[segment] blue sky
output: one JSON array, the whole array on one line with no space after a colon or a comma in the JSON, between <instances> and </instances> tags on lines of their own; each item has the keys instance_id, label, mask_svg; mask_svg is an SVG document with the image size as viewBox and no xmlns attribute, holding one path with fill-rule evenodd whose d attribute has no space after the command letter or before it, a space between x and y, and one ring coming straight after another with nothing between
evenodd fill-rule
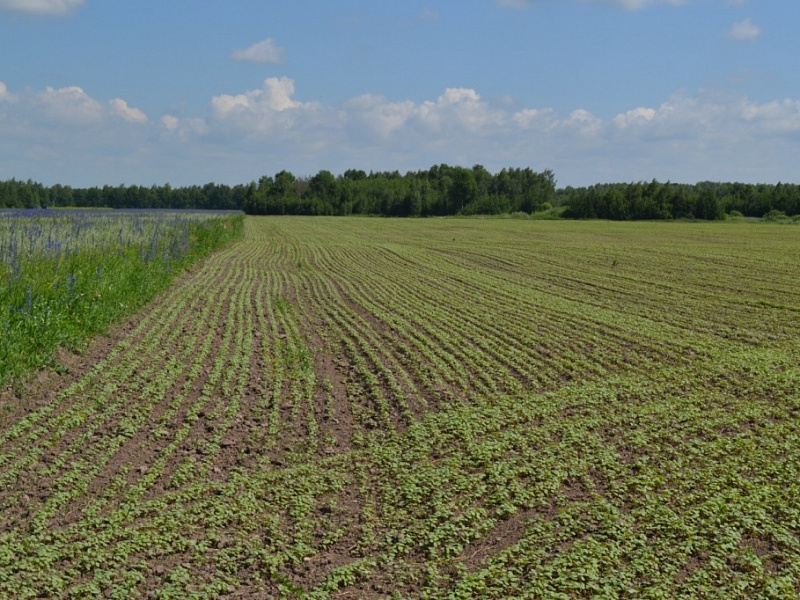
<instances>
[{"instance_id":1,"label":"blue sky","mask_svg":"<svg viewBox=\"0 0 800 600\"><path fill-rule=\"evenodd\" d=\"M560 186L657 179L692 183L702 180L761 182L800 182L800 42L796 34L800 5L796 0L501 0L420 1L198 0L0 0L0 177L75 185L245 183L286 168L296 175L312 175L321 169L416 170L442 163L466 166L481 164L493 172L505 167L552 168Z\"/></svg>"}]
</instances>

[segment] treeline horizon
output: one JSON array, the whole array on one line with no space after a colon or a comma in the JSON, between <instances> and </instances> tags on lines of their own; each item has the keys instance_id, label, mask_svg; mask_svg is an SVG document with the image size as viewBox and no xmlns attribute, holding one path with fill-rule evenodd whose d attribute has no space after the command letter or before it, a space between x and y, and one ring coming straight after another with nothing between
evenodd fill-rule
<instances>
[{"instance_id":1,"label":"treeline horizon","mask_svg":"<svg viewBox=\"0 0 800 600\"><path fill-rule=\"evenodd\" d=\"M493 175L480 164L469 168L440 164L426 170L410 171L403 175L396 171L373 172L351 169L337 176L324 169L309 177L298 177L285 170L249 183L232 185L211 183L173 188L170 184L146 186L126 185L81 188L58 184L47 186L37 182L12 179L0 182L0 208L55 208L59 207L161 209L237 210L254 215L366 215L404 217L488 215L520 213L577 219L643 220L684 219L722 220L728 215L758 217L778 213L800 215L800 184L752 184L703 181L695 184L662 183L654 179L650 182L606 183L589 186L556 188L555 176L550 169L538 173L528 168L505 168Z\"/></svg>"},{"instance_id":2,"label":"treeline horizon","mask_svg":"<svg viewBox=\"0 0 800 600\"><path fill-rule=\"evenodd\" d=\"M730 216L764 217L771 214L800 215L800 185L779 183L775 184L763 184L725 183L705 181L694 184L662 183L654 179L650 182L615 183L576 188L568 187L557 191L557 203L566 207L562 217L577 219L640 220L694 219L717 220Z\"/></svg>"}]
</instances>

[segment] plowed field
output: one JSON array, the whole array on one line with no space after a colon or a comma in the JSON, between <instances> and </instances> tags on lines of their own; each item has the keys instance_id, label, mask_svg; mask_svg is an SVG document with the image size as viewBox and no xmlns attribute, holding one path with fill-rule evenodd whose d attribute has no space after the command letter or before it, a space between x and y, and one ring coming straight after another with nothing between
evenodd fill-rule
<instances>
[{"instance_id":1,"label":"plowed field","mask_svg":"<svg viewBox=\"0 0 800 600\"><path fill-rule=\"evenodd\" d=\"M146 309L78 356L60 355L66 374L42 373L21 393L0 395L0 597L249 598L423 598L800 598L800 230L792 226L743 224L551 222L504 220L421 220L248 218L244 239L207 259Z\"/></svg>"}]
</instances>

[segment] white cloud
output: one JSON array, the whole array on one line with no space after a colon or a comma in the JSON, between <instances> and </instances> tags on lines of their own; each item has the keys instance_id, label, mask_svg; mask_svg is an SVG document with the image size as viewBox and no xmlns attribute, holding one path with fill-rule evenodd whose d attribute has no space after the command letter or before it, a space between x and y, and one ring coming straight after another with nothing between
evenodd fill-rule
<instances>
[{"instance_id":1,"label":"white cloud","mask_svg":"<svg viewBox=\"0 0 800 600\"><path fill-rule=\"evenodd\" d=\"M562 128L575 131L585 137L591 137L596 136L602 131L604 124L602 120L596 117L590 112L584 109L575 109L569 116L569 117L561 122Z\"/></svg>"},{"instance_id":2,"label":"white cloud","mask_svg":"<svg viewBox=\"0 0 800 600\"><path fill-rule=\"evenodd\" d=\"M0 0L0 11L21 12L34 15L51 16L58 16L65 15L84 4L85 0Z\"/></svg>"},{"instance_id":3,"label":"white cloud","mask_svg":"<svg viewBox=\"0 0 800 600\"><path fill-rule=\"evenodd\" d=\"M500 124L502 117L502 112L490 108L486 102L482 100L478 93L474 90L466 88L447 88L444 93L435 102L429 101L424 102L418 110L419 118L435 130L442 128L455 129L463 129L476 133L487 125Z\"/></svg>"},{"instance_id":4,"label":"white cloud","mask_svg":"<svg viewBox=\"0 0 800 600\"><path fill-rule=\"evenodd\" d=\"M44 115L51 120L69 124L82 125L100 121L104 109L101 103L87 95L81 87L72 86L56 89L49 87L43 92L37 94L36 99L41 107Z\"/></svg>"},{"instance_id":5,"label":"white cloud","mask_svg":"<svg viewBox=\"0 0 800 600\"><path fill-rule=\"evenodd\" d=\"M237 49L230 55L233 59L241 61L268 64L277 64L282 61L285 49L276 45L272 38L268 38L253 45L246 49Z\"/></svg>"},{"instance_id":6,"label":"white cloud","mask_svg":"<svg viewBox=\"0 0 800 600\"><path fill-rule=\"evenodd\" d=\"M89 96L82 88L74 86L59 88L48 87L42 92L26 95L21 97L22 102L27 105L30 111L51 122L67 126L84 126L92 124L102 124L116 118L132 123L142 124L147 122L147 117L140 109L129 106L125 100L116 98L104 103Z\"/></svg>"},{"instance_id":7,"label":"white cloud","mask_svg":"<svg viewBox=\"0 0 800 600\"><path fill-rule=\"evenodd\" d=\"M479 163L494 171L506 166L530 166L535 169L553 168L561 184L580 185L601 181L650 180L696 181L705 179L778 180L796 179L795 158L800 150L800 98L755 102L743 95L709 90L674 94L658 105L626 108L603 119L584 106L562 113L547 107L518 107L507 99L486 99L473 88L449 87L434 99L417 101L389 98L376 94L364 94L334 106L304 101L296 92L293 79L268 77L258 89L210 97L205 117L164 114L154 121L122 99L97 100L77 86L12 93L0 83L0 155L14 158L5 171L35 178L43 164L64 164L62 173L88 173L86 184L126 181L158 181L152 173L162 173L174 183L185 184L216 180L236 183L284 168L307 175L323 168L337 173L349 168L402 170L424 168L443 162L469 165ZM101 159L106 166L99 173L84 166ZM37 177L59 177L49 172ZM184 181L173 181L178 172Z\"/></svg>"},{"instance_id":8,"label":"white cloud","mask_svg":"<svg viewBox=\"0 0 800 600\"><path fill-rule=\"evenodd\" d=\"M277 78L272 77L265 79L261 88L234 95L224 94L212 97L208 125L208 132L225 139L235 137L248 141L263 139L273 139L277 136L283 139L293 139L302 144L312 144L321 139L320 135L322 130L329 127L338 127L336 110L328 108L317 102L301 102L294 99L295 87L293 79L285 77Z\"/></svg>"},{"instance_id":9,"label":"white cloud","mask_svg":"<svg viewBox=\"0 0 800 600\"><path fill-rule=\"evenodd\" d=\"M641 125L653 120L656 114L655 109L642 107L637 107L637 108L630 110L623 114L618 115L612 119L612 123L617 127L621 129L625 129L632 126Z\"/></svg>"},{"instance_id":10,"label":"white cloud","mask_svg":"<svg viewBox=\"0 0 800 600\"><path fill-rule=\"evenodd\" d=\"M272 77L265 79L262 88L233 96L225 94L212 97L212 105L215 115L221 118L236 114L251 113L280 112L298 107L302 104L292 99L295 89L293 80L287 77L277 78Z\"/></svg>"},{"instance_id":11,"label":"white cloud","mask_svg":"<svg viewBox=\"0 0 800 600\"><path fill-rule=\"evenodd\" d=\"M741 116L745 122L754 124L764 133L792 134L800 131L800 101L788 99L761 104L745 103L741 110Z\"/></svg>"},{"instance_id":12,"label":"white cloud","mask_svg":"<svg viewBox=\"0 0 800 600\"><path fill-rule=\"evenodd\" d=\"M36 128L48 128L54 131L66 131L89 127L112 128L120 121L140 125L146 124L149 120L143 111L130 105L123 99L117 98L107 101L101 101L93 98L78 86L70 86L59 88L48 87L41 91L26 90L12 95L4 83L0 81L0 101L4 105L6 113L19 122L20 128L24 123Z\"/></svg>"},{"instance_id":13,"label":"white cloud","mask_svg":"<svg viewBox=\"0 0 800 600\"><path fill-rule=\"evenodd\" d=\"M109 102L109 105L111 113L120 117L126 121L134 123L146 123L148 120L146 115L139 109L130 107L127 102L119 98L115 98Z\"/></svg>"},{"instance_id":14,"label":"white cloud","mask_svg":"<svg viewBox=\"0 0 800 600\"><path fill-rule=\"evenodd\" d=\"M26 89L13 94L6 90L12 101L0 103L0 156L6 157L4 172L51 182L74 183L76 174L82 173L86 177L118 184L124 171L129 171L148 151L148 137L152 137L145 114L122 99L104 100L93 98L77 85L58 88L48 87L43 90ZM113 174L113 180L106 179Z\"/></svg>"},{"instance_id":15,"label":"white cloud","mask_svg":"<svg viewBox=\"0 0 800 600\"><path fill-rule=\"evenodd\" d=\"M416 109L415 105L412 101L392 102L381 96L370 94L364 94L345 103L344 107L351 121L363 123L368 130L382 138L387 138L396 131L400 130L406 125Z\"/></svg>"},{"instance_id":16,"label":"white cloud","mask_svg":"<svg viewBox=\"0 0 800 600\"><path fill-rule=\"evenodd\" d=\"M756 40L762 32L761 28L752 23L750 19L748 17L742 21L734 24L731 29L726 33L727 37L736 41L751 42Z\"/></svg>"},{"instance_id":17,"label":"white cloud","mask_svg":"<svg viewBox=\"0 0 800 600\"><path fill-rule=\"evenodd\" d=\"M537 129L545 131L557 126L558 122L556 112L548 108L543 109L530 108L518 111L511 116L511 120L516 127L523 130Z\"/></svg>"},{"instance_id":18,"label":"white cloud","mask_svg":"<svg viewBox=\"0 0 800 600\"><path fill-rule=\"evenodd\" d=\"M419 104L410 101L392 102L381 96L369 94L362 95L345 103L344 108L348 122L360 124L379 138L388 138L396 134L406 137L415 136L441 138L466 134L479 134L493 124L498 126L502 125L503 115L502 111L490 107L475 90L464 88L448 88L434 101L425 101Z\"/></svg>"},{"instance_id":19,"label":"white cloud","mask_svg":"<svg viewBox=\"0 0 800 600\"><path fill-rule=\"evenodd\" d=\"M632 141L683 140L694 143L741 144L745 148L748 141L771 139L780 139L800 141L795 135L800 132L800 100L788 99L763 103L756 103L741 95L729 93L703 91L691 97L681 93L674 95L657 108L638 108L616 116L610 121L612 137L626 138Z\"/></svg>"},{"instance_id":20,"label":"white cloud","mask_svg":"<svg viewBox=\"0 0 800 600\"><path fill-rule=\"evenodd\" d=\"M473 89L450 88L435 101L397 102L375 95L363 95L343 105L347 123L345 147L354 155L357 149L371 148L373 156L402 156L410 168L421 168L437 162L477 162L497 168L514 164L552 167L569 181L587 184L600 181L656 178L689 181L705 179L740 179L757 170L761 173L783 173L772 178L785 180L795 168L790 159L800 148L800 99L758 104L741 95L707 91L691 95L676 93L659 106L633 108L605 120L580 107L563 116L548 108L523 108L515 111L498 108L485 101ZM784 157L776 161L775 156L782 147Z\"/></svg>"}]
</instances>

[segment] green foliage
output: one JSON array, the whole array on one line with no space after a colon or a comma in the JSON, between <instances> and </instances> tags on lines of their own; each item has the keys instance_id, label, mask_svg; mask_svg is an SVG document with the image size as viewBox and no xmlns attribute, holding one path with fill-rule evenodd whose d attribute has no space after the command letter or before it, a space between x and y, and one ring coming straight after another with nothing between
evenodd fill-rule
<instances>
[{"instance_id":1,"label":"green foliage","mask_svg":"<svg viewBox=\"0 0 800 600\"><path fill-rule=\"evenodd\" d=\"M785 212L776 209L772 209L761 218L766 221L772 221L774 222L787 220L788 218Z\"/></svg>"},{"instance_id":2,"label":"green foliage","mask_svg":"<svg viewBox=\"0 0 800 600\"><path fill-rule=\"evenodd\" d=\"M366 173L350 170L338 178L324 170L307 180L307 185L300 185L285 171L276 175L274 180L268 176L262 177L256 190L248 199L244 209L249 214L339 215L366 214L403 217L488 214L499 214L517 211L533 212L549 205L555 192L555 182L552 172L536 173L529 169L505 169L494 176L478 164L471 169L441 164L426 171L409 172L402 176L397 172Z\"/></svg>"},{"instance_id":3,"label":"green foliage","mask_svg":"<svg viewBox=\"0 0 800 600\"><path fill-rule=\"evenodd\" d=\"M173 189L169 184L147 187L135 185L126 186L122 185L85 188L75 188L59 184L48 187L30 180L23 182L13 179L0 182L0 208L96 208L163 209L238 210L246 203L249 186L240 184L232 186L210 183L201 186L196 185Z\"/></svg>"},{"instance_id":4,"label":"green foliage","mask_svg":"<svg viewBox=\"0 0 800 600\"><path fill-rule=\"evenodd\" d=\"M556 193L559 202L569 207L564 216L570 218L598 218L616 220L692 219L721 220L725 215L761 217L773 210L778 210L790 215L800 211L800 186L779 183L775 185L703 182L693 185L653 182L648 183L612 184L600 184L586 188L566 188Z\"/></svg>"},{"instance_id":5,"label":"green foliage","mask_svg":"<svg viewBox=\"0 0 800 600\"><path fill-rule=\"evenodd\" d=\"M184 215L176 213L138 213L45 211L36 213L20 212L0 213L0 275L6 283L0 290L0 385L6 385L24 373L47 365L59 370L60 366L53 362L52 353L61 345L75 350L91 335L102 331L111 323L137 310L172 282L174 276L203 257L241 235L243 217L193 213Z\"/></svg>"},{"instance_id":6,"label":"green foliage","mask_svg":"<svg viewBox=\"0 0 800 600\"><path fill-rule=\"evenodd\" d=\"M324 169L310 177L298 177L285 170L273 176L264 175L256 182L231 186L213 183L176 188L169 185L145 187L136 185L75 188L58 184L50 187L31 181L0 181L0 207L21 208L58 207L163 208L218 210L242 210L248 214L269 215L376 215L410 217L456 215L489 215L522 212L542 218L597 218L614 220L723 219L726 213L759 218L774 210L790 215L800 214L800 185L779 183L775 185L703 182L693 185L652 182L600 184L584 188L567 187L556 191L554 173L548 169L538 174L529 168L510 168L491 174L481 164L468 168L443 164L415 172L372 172L350 169L339 177ZM565 212L550 210L554 206Z\"/></svg>"}]
</instances>

